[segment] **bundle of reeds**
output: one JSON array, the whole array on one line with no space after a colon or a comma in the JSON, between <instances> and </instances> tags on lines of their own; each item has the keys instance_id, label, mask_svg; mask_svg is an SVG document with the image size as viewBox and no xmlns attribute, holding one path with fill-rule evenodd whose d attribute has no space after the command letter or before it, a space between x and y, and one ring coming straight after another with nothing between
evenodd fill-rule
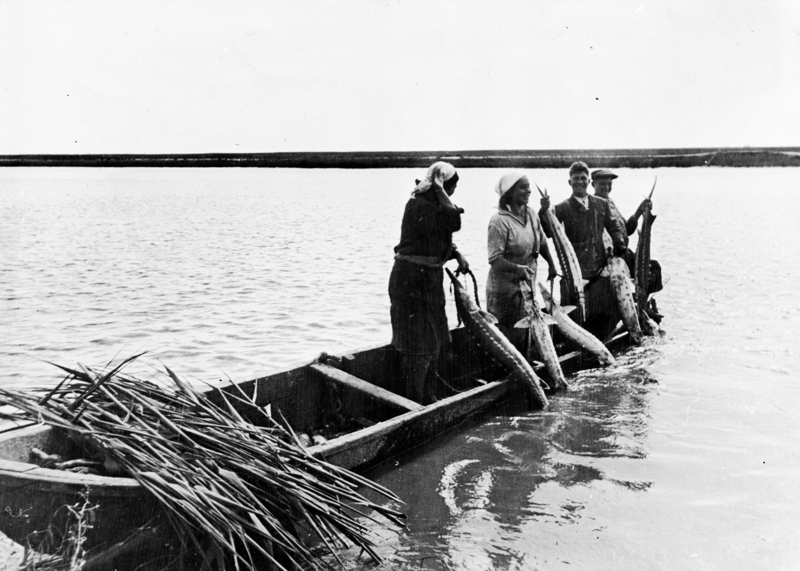
<instances>
[{"instance_id":1,"label":"bundle of reeds","mask_svg":"<svg viewBox=\"0 0 800 571\"><path fill-rule=\"evenodd\" d=\"M215 405L200 391L166 368L170 384L124 375L121 369L138 355L107 371L96 371L84 366L74 369L56 365L68 375L58 386L46 392L22 392L0 389L0 400L22 412L3 415L38 419L71 434L96 453L103 454L106 465L116 465L158 499L173 530L183 544L182 553L200 552L204 566L219 570L231 564L255 570L257 560L267 561L277 569L284 569L283 564L315 567L323 565L295 526L319 538L331 555L350 542L362 548L376 562L380 561L362 517L390 526L402 526L404 514L388 506L400 500L392 492L358 475L308 455L293 434L242 395L217 392L222 406ZM385 506L368 500L359 491L360 487L371 489L390 501ZM249 407L248 416L261 415L258 426L243 418L236 408Z\"/></svg>"}]
</instances>

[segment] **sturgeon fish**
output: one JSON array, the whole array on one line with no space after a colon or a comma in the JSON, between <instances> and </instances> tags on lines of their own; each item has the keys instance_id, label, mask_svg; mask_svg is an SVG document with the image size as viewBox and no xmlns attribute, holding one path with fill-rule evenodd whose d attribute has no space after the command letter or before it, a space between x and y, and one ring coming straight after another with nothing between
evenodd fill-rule
<instances>
[{"instance_id":1,"label":"sturgeon fish","mask_svg":"<svg viewBox=\"0 0 800 571\"><path fill-rule=\"evenodd\" d=\"M606 346L595 336L581 327L570 318L568 314L576 308L572 306L563 306L558 305L545 287L540 283L540 290L545 303L545 307L561 333L568 339L596 357L602 365L612 365L616 363L615 359Z\"/></svg>"},{"instance_id":2,"label":"sturgeon fish","mask_svg":"<svg viewBox=\"0 0 800 571\"><path fill-rule=\"evenodd\" d=\"M565 280L566 288L569 294L569 303L575 303L578 310L576 316L579 323L583 323L586 315L585 300L583 288L584 282L577 256L571 243L567 237L563 224L557 217L552 205L545 212L545 217L548 222L562 273L562 279ZM540 189L537 184L537 188L542 196L547 196L547 192Z\"/></svg>"},{"instance_id":3,"label":"sturgeon fish","mask_svg":"<svg viewBox=\"0 0 800 571\"><path fill-rule=\"evenodd\" d=\"M639 319L641 328L643 333L648 336L655 336L659 335L660 329L659 325L648 315L646 311L642 309L639 312Z\"/></svg>"},{"instance_id":4,"label":"sturgeon fish","mask_svg":"<svg viewBox=\"0 0 800 571\"><path fill-rule=\"evenodd\" d=\"M510 371L515 373L524 383L528 393L538 405L544 408L549 403L542 387L543 382L534 371L530 364L497 327L497 319L492 315L477 306L467 291L449 269L445 268L452 282L454 288L456 305L460 316L466 327L486 351Z\"/></svg>"},{"instance_id":5,"label":"sturgeon fish","mask_svg":"<svg viewBox=\"0 0 800 571\"><path fill-rule=\"evenodd\" d=\"M553 384L553 389L568 389L569 385L563 373L550 333L546 317L542 313L535 303L534 294L530 281L522 279L521 284L522 297L528 316L524 318L515 324L515 328L528 328L531 341L545 365L546 370ZM548 319L551 323L555 324L554 320Z\"/></svg>"},{"instance_id":6,"label":"sturgeon fish","mask_svg":"<svg viewBox=\"0 0 800 571\"><path fill-rule=\"evenodd\" d=\"M651 228L656 216L652 214L650 206L645 205L642 215L642 225L639 235L635 257L635 271L636 301L638 313L641 313L647 302L647 289L649 281ZM657 181L657 176L648 198L648 200L651 200Z\"/></svg>"},{"instance_id":7,"label":"sturgeon fish","mask_svg":"<svg viewBox=\"0 0 800 571\"><path fill-rule=\"evenodd\" d=\"M627 265L621 257L611 255L608 259L607 263L600 275L610 277L611 286L615 299L617 307L622 317L623 322L633 342L639 346L642 342L642 332L639 321L639 316L633 296L634 288Z\"/></svg>"}]
</instances>

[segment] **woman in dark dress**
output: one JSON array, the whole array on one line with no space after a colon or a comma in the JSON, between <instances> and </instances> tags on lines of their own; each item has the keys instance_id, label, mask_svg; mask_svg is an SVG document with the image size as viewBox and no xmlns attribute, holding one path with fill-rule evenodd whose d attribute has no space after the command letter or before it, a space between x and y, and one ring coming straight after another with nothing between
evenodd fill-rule
<instances>
[{"instance_id":1,"label":"woman in dark dress","mask_svg":"<svg viewBox=\"0 0 800 571\"><path fill-rule=\"evenodd\" d=\"M436 162L429 168L425 179L417 182L411 198L406 205L402 222L400 243L394 248L395 260L389 283L393 335L392 344L401 354L401 369L408 397L422 404L427 404L435 400L432 389L425 381L430 364L449 341L449 331L445 310L444 278L443 265L450 259L458 260L459 270L466 271L469 267L467 261L458 251L452 241L452 234L460 229L462 209L455 206L450 199L457 186L458 176L454 167L447 162Z\"/></svg>"}]
</instances>

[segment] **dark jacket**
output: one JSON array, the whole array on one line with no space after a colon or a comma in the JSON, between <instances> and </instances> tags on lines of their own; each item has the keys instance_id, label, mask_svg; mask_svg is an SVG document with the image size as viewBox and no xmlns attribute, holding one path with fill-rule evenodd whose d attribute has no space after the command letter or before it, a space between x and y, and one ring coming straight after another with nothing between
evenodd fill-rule
<instances>
[{"instance_id":1,"label":"dark jacket","mask_svg":"<svg viewBox=\"0 0 800 571\"><path fill-rule=\"evenodd\" d=\"M588 209L583 207L575 198L571 197L555 206L556 217L563 223L567 237L572 244L577 256L584 279L589 279L595 276L605 265L606 255L603 244L603 229L607 230L612 239L614 245L624 246L625 242L623 230L617 222L606 200L592 195L588 195ZM546 234L552 238L552 232L547 223L546 218L540 210L540 217Z\"/></svg>"},{"instance_id":2,"label":"dark jacket","mask_svg":"<svg viewBox=\"0 0 800 571\"><path fill-rule=\"evenodd\" d=\"M395 254L418 256L435 257L445 261L453 258L452 234L461 229L461 215L462 209L453 210L443 207L432 190L418 195L407 202L401 226L401 236L399 244L394 248Z\"/></svg>"},{"instance_id":3,"label":"dark jacket","mask_svg":"<svg viewBox=\"0 0 800 571\"><path fill-rule=\"evenodd\" d=\"M627 248L629 241L628 236L632 235L637 230L638 220L632 216L628 219L625 219L614 203L612 199L605 199L608 203L613 216L625 231L623 235L625 245Z\"/></svg>"},{"instance_id":4,"label":"dark jacket","mask_svg":"<svg viewBox=\"0 0 800 571\"><path fill-rule=\"evenodd\" d=\"M431 267L396 258L389 279L390 313L393 333L392 344L401 353L427 355L437 354L442 346L450 340L445 307L446 302L443 285L444 273L440 264L454 257L455 247L452 242L452 234L461 228L461 209L455 210L444 208L432 190L408 200L401 225L401 240L394 250L397 256L429 258L440 265Z\"/></svg>"}]
</instances>

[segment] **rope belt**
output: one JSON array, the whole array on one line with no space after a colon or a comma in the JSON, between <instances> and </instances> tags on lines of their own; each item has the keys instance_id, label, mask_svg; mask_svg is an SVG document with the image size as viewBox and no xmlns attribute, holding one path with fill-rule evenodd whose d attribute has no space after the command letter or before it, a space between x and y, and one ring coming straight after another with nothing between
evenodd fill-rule
<instances>
[{"instance_id":1,"label":"rope belt","mask_svg":"<svg viewBox=\"0 0 800 571\"><path fill-rule=\"evenodd\" d=\"M440 260L440 258L432 256L425 256L403 255L397 254L395 256L395 260L400 260L431 268L443 268L445 261Z\"/></svg>"}]
</instances>

